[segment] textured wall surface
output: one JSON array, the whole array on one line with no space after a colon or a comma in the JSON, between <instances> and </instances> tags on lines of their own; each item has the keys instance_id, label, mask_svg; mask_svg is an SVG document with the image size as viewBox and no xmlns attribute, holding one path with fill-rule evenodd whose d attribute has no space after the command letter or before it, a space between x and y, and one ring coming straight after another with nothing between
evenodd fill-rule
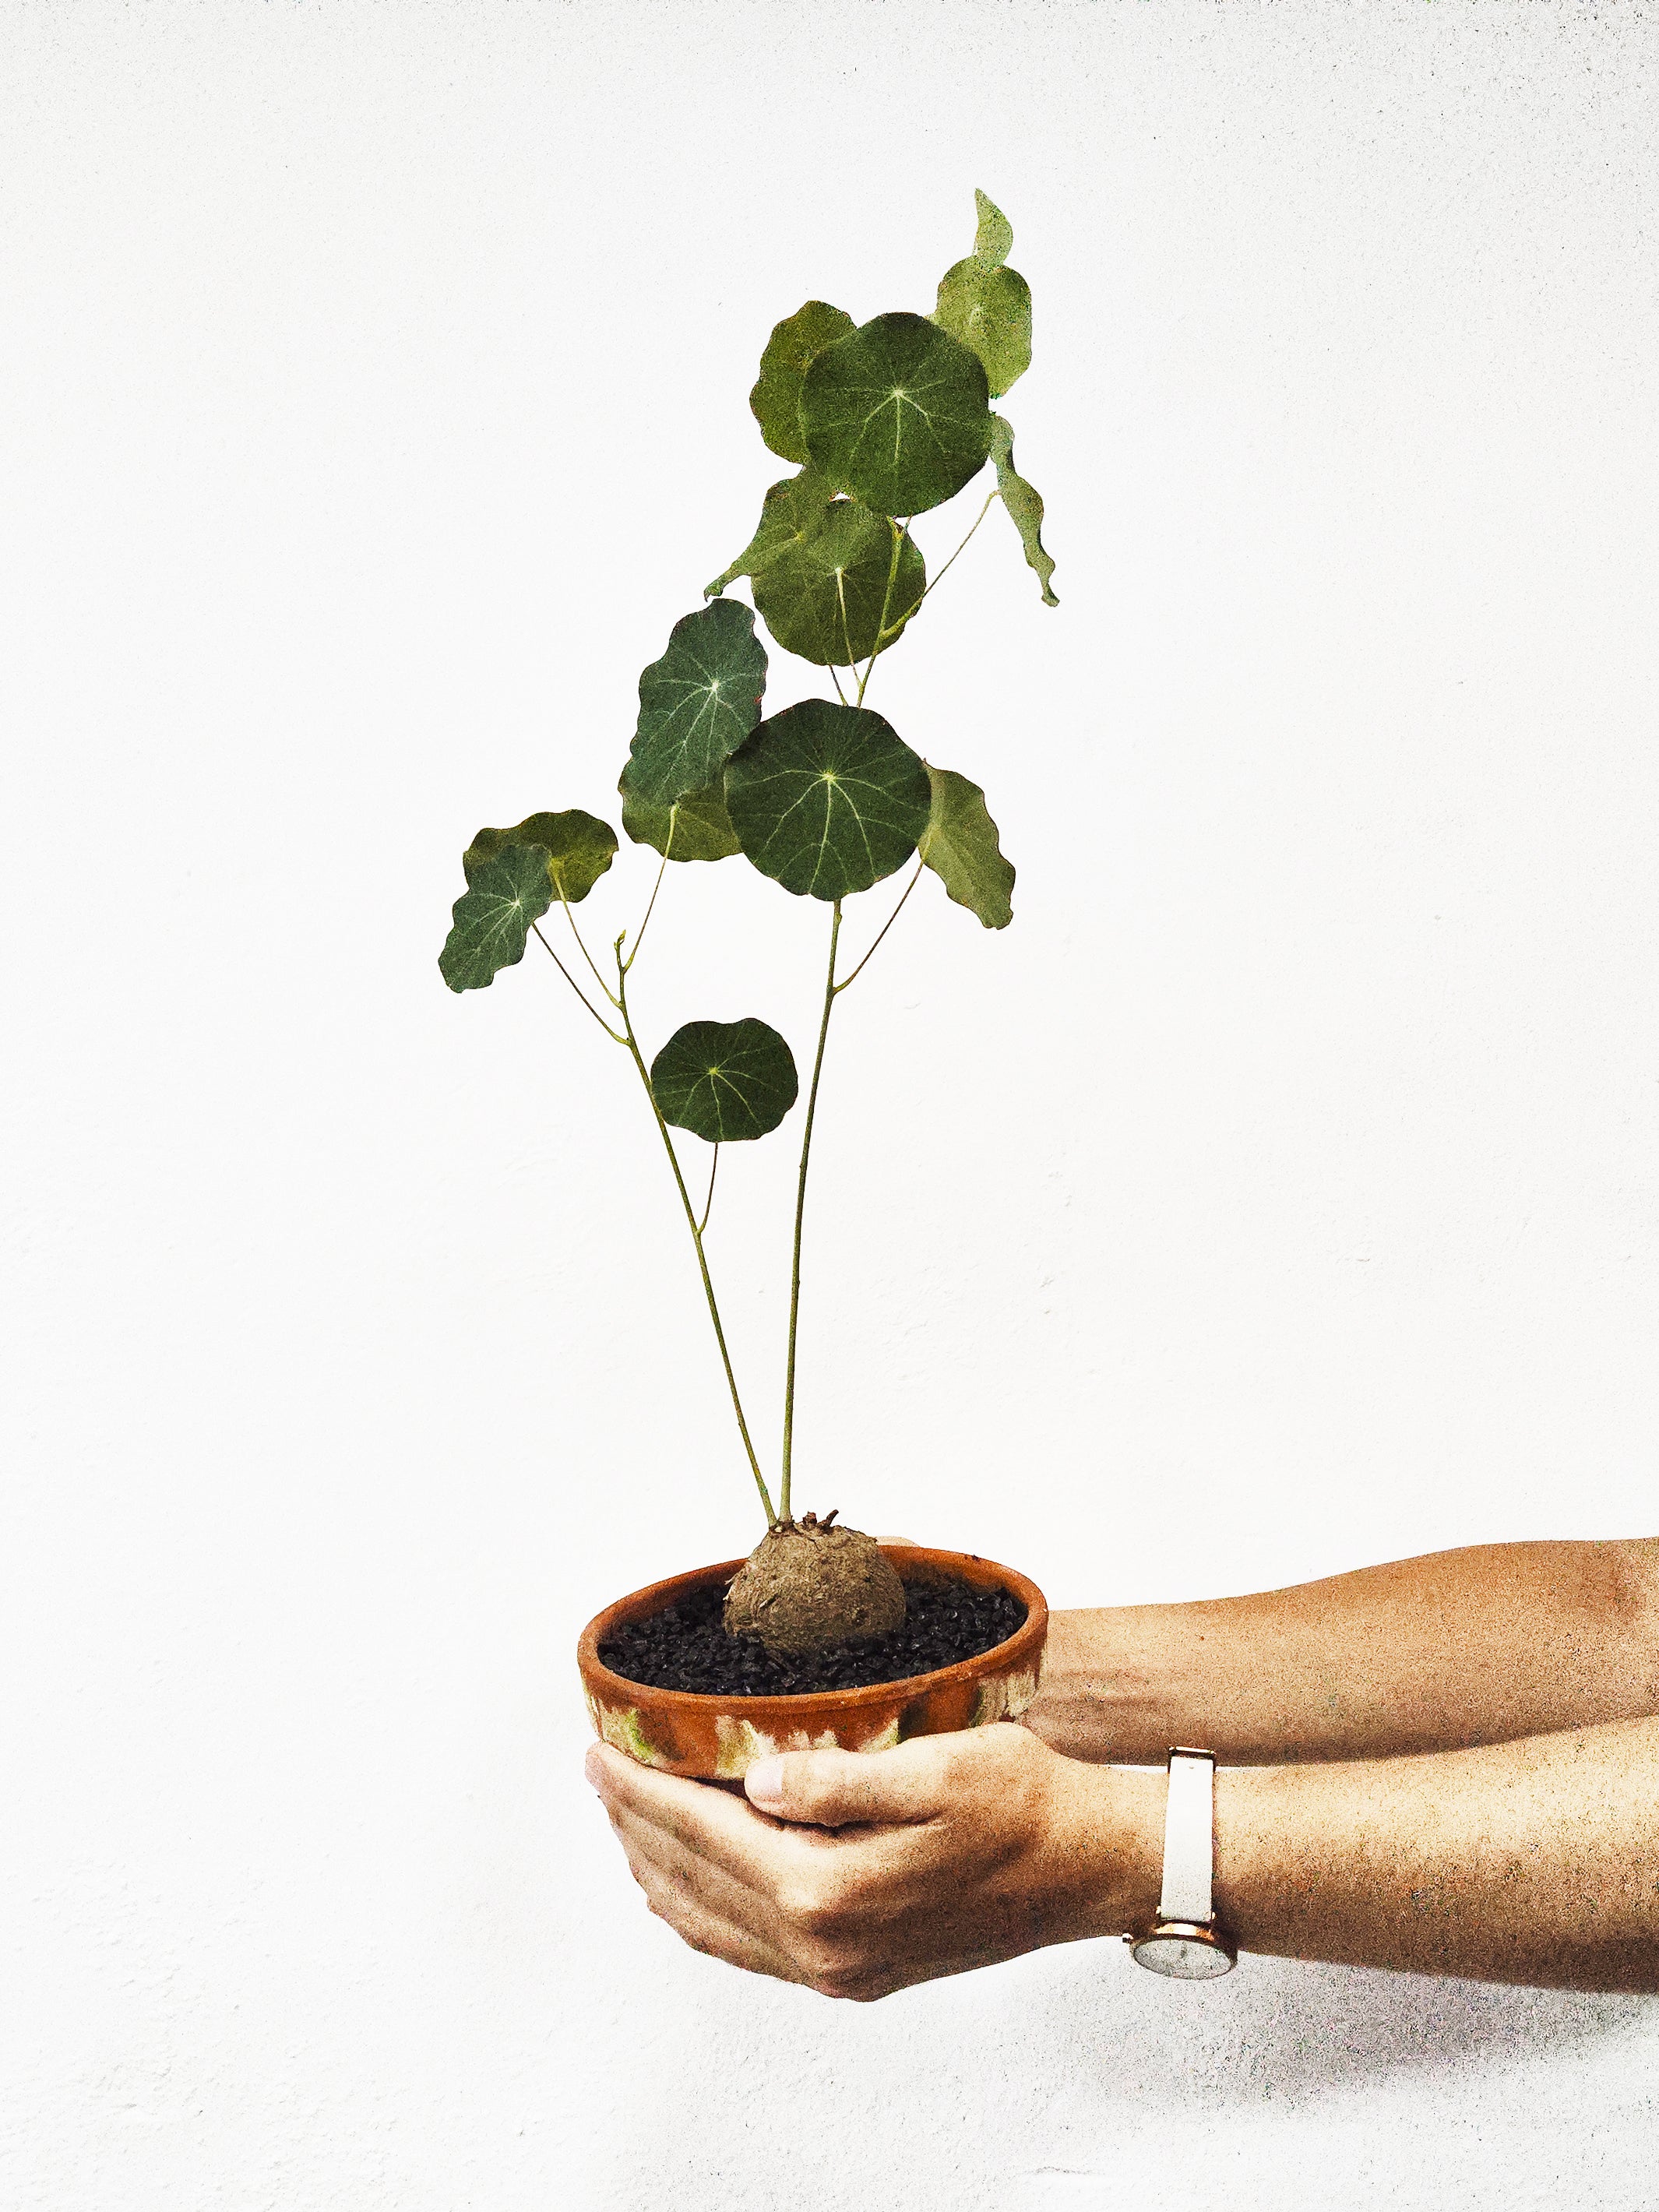
<instances>
[{"instance_id":1,"label":"textured wall surface","mask_svg":"<svg viewBox=\"0 0 1659 2212\"><path fill-rule=\"evenodd\" d=\"M808 1502L1021 1563L1060 1603L1219 1594L1477 1539L1653 1528L1659 1212L1656 13L1649 7L831 4L110 7L4 9L1 395L9 1286L0 1844L0 2199L10 2212L867 2212L1650 2205L1659 2008L1252 1961L1218 1989L1162 1987L1110 1946L1079 1947L859 2008L749 1979L687 1953L645 1913L581 1777L576 1630L612 1594L749 1543L756 1532L683 1237L636 1091L544 960L458 1001L434 967L467 836L544 805L609 810L641 667L745 535L772 465L744 404L766 331L811 293L865 314L915 304L969 243L975 184L1007 209L1037 306L1036 365L1007 404L1048 512L1061 610L1048 612L995 515L878 681L900 731L984 783L1022 876L1003 934L919 893L832 1040L808 1258L800 1448ZM732 866L676 878L637 983L645 1027L758 1012L808 1042L824 921ZM724 1168L714 1249L769 1437L791 1160L781 1144ZM605 936L636 918L647 872L630 854L589 903Z\"/></svg>"}]
</instances>

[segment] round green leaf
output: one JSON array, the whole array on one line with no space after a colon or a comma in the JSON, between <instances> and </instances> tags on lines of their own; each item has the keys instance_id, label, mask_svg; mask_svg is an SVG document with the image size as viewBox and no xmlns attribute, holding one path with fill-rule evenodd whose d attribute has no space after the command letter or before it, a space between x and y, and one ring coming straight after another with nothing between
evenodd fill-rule
<instances>
[{"instance_id":1,"label":"round green leaf","mask_svg":"<svg viewBox=\"0 0 1659 2212\"><path fill-rule=\"evenodd\" d=\"M573 904L583 899L611 864L618 848L616 835L607 823L580 809L534 814L513 829L480 829L462 860L469 885L474 881L474 868L492 860L510 846L538 846L546 849L549 881L554 896Z\"/></svg>"},{"instance_id":2,"label":"round green leaf","mask_svg":"<svg viewBox=\"0 0 1659 2212\"><path fill-rule=\"evenodd\" d=\"M765 681L768 656L754 632L754 613L738 601L717 599L674 624L665 654L643 672L640 679L640 714L626 774L630 793L647 803L666 806L715 782L724 763L757 726Z\"/></svg>"},{"instance_id":3,"label":"round green leaf","mask_svg":"<svg viewBox=\"0 0 1659 2212\"><path fill-rule=\"evenodd\" d=\"M992 429L986 371L975 354L929 319L906 312L878 316L819 355L806 371L800 394L800 421L810 459L837 486L881 514L909 517L951 498L979 470L988 454Z\"/></svg>"},{"instance_id":4,"label":"round green leaf","mask_svg":"<svg viewBox=\"0 0 1659 2212\"><path fill-rule=\"evenodd\" d=\"M862 890L904 864L927 828L933 793L926 766L882 717L869 709L808 699L764 721L726 769L726 797L731 820L747 858L793 893L833 901Z\"/></svg>"},{"instance_id":5,"label":"round green leaf","mask_svg":"<svg viewBox=\"0 0 1659 2212\"><path fill-rule=\"evenodd\" d=\"M545 913L552 902L547 849L543 846L509 844L492 858L477 860L468 869L469 889L453 908L453 927L439 959L441 975L453 992L487 988L501 969L522 960L531 925Z\"/></svg>"},{"instance_id":6,"label":"round green leaf","mask_svg":"<svg viewBox=\"0 0 1659 2212\"><path fill-rule=\"evenodd\" d=\"M892 525L855 501L838 499L824 511L820 526L752 576L755 605L778 645L817 665L848 665L872 654L879 641L890 645L920 604L927 586L924 560L908 532L902 538L896 571Z\"/></svg>"},{"instance_id":7,"label":"round green leaf","mask_svg":"<svg viewBox=\"0 0 1659 2212\"><path fill-rule=\"evenodd\" d=\"M965 777L927 765L933 794L928 823L918 846L919 857L939 877L950 898L973 911L987 928L1006 927L1012 917L1011 897L1016 872L1001 853L996 824L988 812L982 790Z\"/></svg>"},{"instance_id":8,"label":"round green leaf","mask_svg":"<svg viewBox=\"0 0 1659 2212\"><path fill-rule=\"evenodd\" d=\"M653 1091L665 1121L714 1143L752 1140L780 1125L798 1097L798 1076L793 1055L785 1038L764 1022L750 1017L732 1024L696 1020L680 1028L658 1054L650 1068Z\"/></svg>"},{"instance_id":9,"label":"round green leaf","mask_svg":"<svg viewBox=\"0 0 1659 2212\"><path fill-rule=\"evenodd\" d=\"M1031 357L1032 307L1030 288L1016 270L1002 266L988 266L975 256L957 262L940 282L933 320L978 356L986 369L990 395L1000 396L1030 367Z\"/></svg>"},{"instance_id":10,"label":"round green leaf","mask_svg":"<svg viewBox=\"0 0 1659 2212\"><path fill-rule=\"evenodd\" d=\"M727 814L721 788L718 784L703 792L690 794L665 807L639 799L629 791L625 774L622 782L623 829L633 841L650 845L665 858L679 861L715 861L735 854L741 849Z\"/></svg>"},{"instance_id":11,"label":"round green leaf","mask_svg":"<svg viewBox=\"0 0 1659 2212\"><path fill-rule=\"evenodd\" d=\"M803 376L811 362L829 346L854 331L853 318L824 302L813 301L775 327L762 357L760 375L749 399L768 447L783 458L801 464L809 459L799 418L799 402Z\"/></svg>"}]
</instances>

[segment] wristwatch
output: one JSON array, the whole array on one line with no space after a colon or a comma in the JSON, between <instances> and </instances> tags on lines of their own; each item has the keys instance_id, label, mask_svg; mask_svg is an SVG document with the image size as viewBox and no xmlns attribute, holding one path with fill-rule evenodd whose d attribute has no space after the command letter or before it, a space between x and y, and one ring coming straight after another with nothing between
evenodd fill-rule
<instances>
[{"instance_id":1,"label":"wristwatch","mask_svg":"<svg viewBox=\"0 0 1659 2212\"><path fill-rule=\"evenodd\" d=\"M1218 1924L1213 1907L1213 1754L1208 1751L1177 1747L1170 1751L1162 1892L1156 1920L1145 1932L1126 1934L1124 1940L1138 1964L1170 1978L1196 1979L1214 1978L1231 1971L1237 1963L1237 1946Z\"/></svg>"}]
</instances>

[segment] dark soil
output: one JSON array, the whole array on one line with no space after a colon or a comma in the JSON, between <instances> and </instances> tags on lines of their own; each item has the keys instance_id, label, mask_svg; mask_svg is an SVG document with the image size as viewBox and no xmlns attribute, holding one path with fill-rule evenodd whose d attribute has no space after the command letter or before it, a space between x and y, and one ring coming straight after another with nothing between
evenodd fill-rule
<instances>
[{"instance_id":1,"label":"dark soil","mask_svg":"<svg viewBox=\"0 0 1659 2212\"><path fill-rule=\"evenodd\" d=\"M878 1638L842 1644L811 1654L772 1655L757 1638L727 1635L720 1620L726 1585L714 1584L641 1621L623 1626L599 1647L599 1659L613 1674L652 1686L722 1696L775 1696L852 1688L908 1679L980 1655L1012 1636L1026 1619L1026 1607L1006 1590L982 1591L952 1577L906 1583L907 1617L900 1628Z\"/></svg>"}]
</instances>

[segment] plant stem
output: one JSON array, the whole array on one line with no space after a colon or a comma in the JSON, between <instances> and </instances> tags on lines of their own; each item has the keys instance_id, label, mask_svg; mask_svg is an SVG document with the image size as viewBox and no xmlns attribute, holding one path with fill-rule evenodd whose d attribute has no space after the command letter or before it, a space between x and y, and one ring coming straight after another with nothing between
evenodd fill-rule
<instances>
[{"instance_id":1,"label":"plant stem","mask_svg":"<svg viewBox=\"0 0 1659 2212\"><path fill-rule=\"evenodd\" d=\"M919 880L925 863L919 860L917 866L899 901L869 948L848 976L833 986L836 995L850 987L872 956L899 915Z\"/></svg>"},{"instance_id":2,"label":"plant stem","mask_svg":"<svg viewBox=\"0 0 1659 2212\"><path fill-rule=\"evenodd\" d=\"M576 943L602 992L613 1006L620 1009L620 1002L605 982L582 940L568 902L561 888L559 893L561 903Z\"/></svg>"},{"instance_id":3,"label":"plant stem","mask_svg":"<svg viewBox=\"0 0 1659 2212\"><path fill-rule=\"evenodd\" d=\"M848 648L849 670L854 665L855 658L853 654L850 640L850 630L844 586L844 574L839 571L836 574L837 597L843 632L843 641Z\"/></svg>"},{"instance_id":4,"label":"plant stem","mask_svg":"<svg viewBox=\"0 0 1659 2212\"><path fill-rule=\"evenodd\" d=\"M859 684L854 704L861 705L874 664L885 647L887 619L903 542L908 530L908 520L901 526L889 520L893 539L889 573L878 628L876 642Z\"/></svg>"},{"instance_id":5,"label":"plant stem","mask_svg":"<svg viewBox=\"0 0 1659 2212\"><path fill-rule=\"evenodd\" d=\"M704 1210L698 1225L698 1231L700 1235L706 1231L711 1212L720 1154L720 1145L718 1139L714 1146L710 1176Z\"/></svg>"},{"instance_id":6,"label":"plant stem","mask_svg":"<svg viewBox=\"0 0 1659 2212\"><path fill-rule=\"evenodd\" d=\"M538 922L532 921L532 928L582 1005L611 1038L618 1044L626 1044L628 1039L612 1029L586 996L540 929Z\"/></svg>"},{"instance_id":7,"label":"plant stem","mask_svg":"<svg viewBox=\"0 0 1659 2212\"><path fill-rule=\"evenodd\" d=\"M618 1003L627 1035L617 1041L626 1044L640 1076L666 1152L696 1253L700 1273L739 1431L769 1527L775 1525L779 1517L759 1466L743 1409L704 1249L702 1227L698 1222L668 1128L662 1114L633 1028L626 1001L626 969L617 951Z\"/></svg>"},{"instance_id":8,"label":"plant stem","mask_svg":"<svg viewBox=\"0 0 1659 2212\"><path fill-rule=\"evenodd\" d=\"M668 850L665 851L642 921L635 936L633 949L625 961L618 961L623 975L629 971L636 957L650 921L665 875L668 860ZM668 848L672 848L673 830L677 819L677 810L675 818L671 823Z\"/></svg>"},{"instance_id":9,"label":"plant stem","mask_svg":"<svg viewBox=\"0 0 1659 2212\"><path fill-rule=\"evenodd\" d=\"M978 515L964 538L938 574L926 586L922 597L923 600L940 581L964 550L982 521L990 506L1000 495L994 488L988 496Z\"/></svg>"},{"instance_id":10,"label":"plant stem","mask_svg":"<svg viewBox=\"0 0 1659 2212\"><path fill-rule=\"evenodd\" d=\"M835 969L842 915L842 903L838 898L834 905L823 1006L808 1099L799 1172L793 1239L779 1504L779 1517L787 1522L790 1517L793 1435L804 1210L811 1139L829 1024L836 995Z\"/></svg>"}]
</instances>

